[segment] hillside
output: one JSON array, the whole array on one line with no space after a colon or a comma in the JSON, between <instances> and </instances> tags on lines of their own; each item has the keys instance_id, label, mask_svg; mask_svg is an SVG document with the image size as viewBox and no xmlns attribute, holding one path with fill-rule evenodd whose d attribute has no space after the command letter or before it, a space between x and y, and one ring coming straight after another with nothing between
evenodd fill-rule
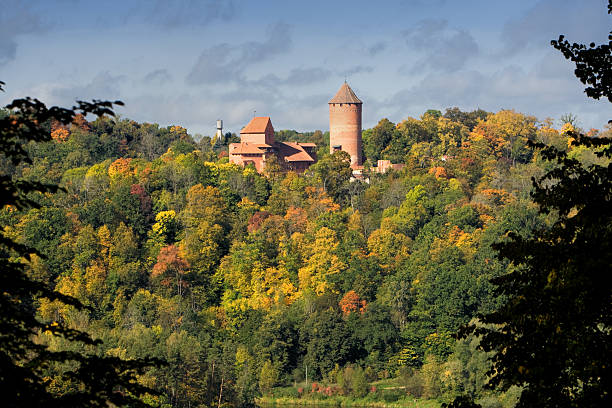
<instances>
[{"instance_id":1,"label":"hillside","mask_svg":"<svg viewBox=\"0 0 612 408\"><path fill-rule=\"evenodd\" d=\"M82 311L47 299L36 299L37 315L46 322L60 321L103 340L99 353L125 358L160 357L170 365L151 369L139 380L164 394L149 401L156 406L208 406L220 402L243 405L275 387L308 381L336 385L336 393L364 396L368 383L394 378L402 394L445 401L466 392L488 406L512 406L514 395L496 395L483 390L487 365L485 355L475 349L475 339L456 341L450 336L480 313L492 312L500 303L488 281L510 270L490 246L505 239L509 231L525 237L551 224L555 215L542 216L530 199L531 181L554 166L526 145L528 141L542 142L568 151L569 156L588 164L600 160L589 148L571 147L565 131L574 129L570 122L557 128L550 122L509 110L494 113L461 111L455 107L444 112L432 111L396 124L382 118L376 127L363 131L366 168L382 158L407 165L399 172L369 175L368 181L350 181L349 165L340 154L325 155L326 149L319 149L319 162L303 175L270 171L260 176L253 168L230 165L223 156L229 141L203 139L197 143L182 126L163 127L124 119L101 118L91 122L80 116L69 126L48 122L53 141L26 145L33 162L15 167L3 156L0 162L2 172L18 178L61 185L63 192L33 196L42 207L25 212L2 208L0 220L9 238L38 250L45 258L33 256L29 274L90 307ZM48 375L56 393L69 393L72 385L59 379L62 366L51 366ZM279 132L282 136L321 143L323 133ZM56 350L67 344L43 332L39 338ZM610 136L610 131L591 131L590 136Z\"/></svg>"}]
</instances>

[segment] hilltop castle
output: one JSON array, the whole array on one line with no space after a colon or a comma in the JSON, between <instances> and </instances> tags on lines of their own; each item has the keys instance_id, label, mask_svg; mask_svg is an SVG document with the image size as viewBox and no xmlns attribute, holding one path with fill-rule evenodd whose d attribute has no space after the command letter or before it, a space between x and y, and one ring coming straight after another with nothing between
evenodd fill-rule
<instances>
[{"instance_id":1,"label":"hilltop castle","mask_svg":"<svg viewBox=\"0 0 612 408\"><path fill-rule=\"evenodd\" d=\"M276 142L274 139L274 129L270 117L254 117L240 132L241 143L231 143L229 146L229 158L230 162L243 166L253 164L258 172L262 173L266 165L266 161L275 156L279 165L284 169L302 173L312 164L316 161L316 145L312 143L282 142Z\"/></svg>"},{"instance_id":2,"label":"hilltop castle","mask_svg":"<svg viewBox=\"0 0 612 408\"><path fill-rule=\"evenodd\" d=\"M272 156L276 157L278 164L284 169L302 173L312 164L316 162L316 145L312 143L284 142L276 142L274 138L274 130L270 117L254 117L240 132L241 142L229 144L229 161L242 166L253 164L258 172L263 172L267 162ZM362 102L345 81L336 94L329 102L330 140L330 153L339 150L347 152L351 158L351 166L354 170L362 168Z\"/></svg>"}]
</instances>

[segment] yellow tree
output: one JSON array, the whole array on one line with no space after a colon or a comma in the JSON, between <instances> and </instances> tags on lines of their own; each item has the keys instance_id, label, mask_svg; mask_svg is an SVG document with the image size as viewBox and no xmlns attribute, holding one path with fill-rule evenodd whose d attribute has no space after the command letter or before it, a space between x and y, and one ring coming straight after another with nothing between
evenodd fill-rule
<instances>
[{"instance_id":1,"label":"yellow tree","mask_svg":"<svg viewBox=\"0 0 612 408\"><path fill-rule=\"evenodd\" d=\"M408 257L410 251L411 239L403 234L396 233L387 228L381 227L373 232L368 238L367 244L370 255L376 257L384 271L396 270L400 262Z\"/></svg>"},{"instance_id":2,"label":"yellow tree","mask_svg":"<svg viewBox=\"0 0 612 408\"><path fill-rule=\"evenodd\" d=\"M327 227L322 227L316 233L314 241L307 245L305 249L305 265L299 269L298 274L301 291L308 290L312 290L318 295L328 292L335 292L333 285L329 278L332 276L340 273L346 269L346 265L340 260L337 254L338 242L335 232Z\"/></svg>"},{"instance_id":3,"label":"yellow tree","mask_svg":"<svg viewBox=\"0 0 612 408\"><path fill-rule=\"evenodd\" d=\"M535 117L526 115L510 110L502 110L497 113L490 115L485 122L480 122L474 129L469 138L475 141L482 137L487 142L490 152L498 158L505 158L512 161L513 164L516 161L525 162L529 160L531 151L526 146L528 140L535 141L537 129L535 124L537 120Z\"/></svg>"},{"instance_id":4,"label":"yellow tree","mask_svg":"<svg viewBox=\"0 0 612 408\"><path fill-rule=\"evenodd\" d=\"M254 271L251 275L251 286L253 289L253 294L249 303L254 309L267 309L271 306L281 304L287 305L292 303L296 299L297 293L295 286L290 282L288 271L282 267L270 267L263 270L259 269Z\"/></svg>"}]
</instances>

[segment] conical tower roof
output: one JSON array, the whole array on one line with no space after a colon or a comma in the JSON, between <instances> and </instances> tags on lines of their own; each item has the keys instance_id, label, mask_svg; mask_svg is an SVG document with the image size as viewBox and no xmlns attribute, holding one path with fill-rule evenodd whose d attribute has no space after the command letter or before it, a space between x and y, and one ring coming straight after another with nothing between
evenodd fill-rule
<instances>
[{"instance_id":1,"label":"conical tower roof","mask_svg":"<svg viewBox=\"0 0 612 408\"><path fill-rule=\"evenodd\" d=\"M329 104L336 103L343 103L362 104L362 102L356 95L350 87L345 81L336 94L329 102Z\"/></svg>"}]
</instances>

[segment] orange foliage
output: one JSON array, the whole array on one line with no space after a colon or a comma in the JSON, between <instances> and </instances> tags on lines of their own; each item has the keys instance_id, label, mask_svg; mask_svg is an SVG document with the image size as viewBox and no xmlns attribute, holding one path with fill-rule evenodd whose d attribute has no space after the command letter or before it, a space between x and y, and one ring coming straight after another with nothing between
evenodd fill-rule
<instances>
[{"instance_id":1,"label":"orange foliage","mask_svg":"<svg viewBox=\"0 0 612 408\"><path fill-rule=\"evenodd\" d=\"M152 164L148 163L143 167L142 167L135 169L135 172L141 184L147 184L150 180L152 173L153 175L153 170L151 165Z\"/></svg>"},{"instance_id":2,"label":"orange foliage","mask_svg":"<svg viewBox=\"0 0 612 408\"><path fill-rule=\"evenodd\" d=\"M351 312L358 312L362 314L365 312L367 304L365 300L360 300L359 295L353 290L348 291L340 301L339 304L344 316L348 316Z\"/></svg>"},{"instance_id":3,"label":"orange foliage","mask_svg":"<svg viewBox=\"0 0 612 408\"><path fill-rule=\"evenodd\" d=\"M479 193L487 198L493 203L497 205L504 205L515 200L514 196L510 193L502 189L484 189Z\"/></svg>"},{"instance_id":4,"label":"orange foliage","mask_svg":"<svg viewBox=\"0 0 612 408\"><path fill-rule=\"evenodd\" d=\"M592 128L585 134L590 137L595 137L599 134L599 130L594 128Z\"/></svg>"},{"instance_id":5,"label":"orange foliage","mask_svg":"<svg viewBox=\"0 0 612 408\"><path fill-rule=\"evenodd\" d=\"M60 128L65 128L65 127L62 123L55 119L52 119L51 122L50 126L51 128L51 132L52 132Z\"/></svg>"},{"instance_id":6,"label":"orange foliage","mask_svg":"<svg viewBox=\"0 0 612 408\"><path fill-rule=\"evenodd\" d=\"M443 167L438 166L430 168L430 169L428 173L430 174L434 174L436 178L446 178L448 177L446 171L444 167Z\"/></svg>"},{"instance_id":7,"label":"orange foliage","mask_svg":"<svg viewBox=\"0 0 612 408\"><path fill-rule=\"evenodd\" d=\"M470 134L469 138L472 144L477 144L482 140L486 141L486 149L488 154L493 154L497 157L501 157L505 148L507 147L508 141L497 132L498 128L495 124L484 122L480 122L473 130Z\"/></svg>"},{"instance_id":8,"label":"orange foliage","mask_svg":"<svg viewBox=\"0 0 612 408\"><path fill-rule=\"evenodd\" d=\"M301 208L297 207L290 206L285 214L284 219L289 222L289 226L290 234L297 232L303 232L306 227L308 218L305 210Z\"/></svg>"},{"instance_id":9,"label":"orange foliage","mask_svg":"<svg viewBox=\"0 0 612 408\"><path fill-rule=\"evenodd\" d=\"M109 167L108 172L110 177L112 177L119 174L123 175L127 175L131 169L130 165L132 158L119 158L112 163Z\"/></svg>"},{"instance_id":10,"label":"orange foliage","mask_svg":"<svg viewBox=\"0 0 612 408\"><path fill-rule=\"evenodd\" d=\"M152 277L162 277L161 284L167 287L169 287L176 284L177 292L179 296L183 295L185 288L189 285L183 280L183 276L189 267L189 263L187 261L180 257L178 248L174 245L170 245L162 248L157 258L157 262L153 268L152 273Z\"/></svg>"},{"instance_id":11,"label":"orange foliage","mask_svg":"<svg viewBox=\"0 0 612 408\"><path fill-rule=\"evenodd\" d=\"M157 262L153 268L152 272L152 276L155 277L162 275L171 270L176 272L183 273L189 268L189 263L180 257L178 247L174 245L169 245L161 249L157 258Z\"/></svg>"},{"instance_id":12,"label":"orange foliage","mask_svg":"<svg viewBox=\"0 0 612 408\"><path fill-rule=\"evenodd\" d=\"M324 213L336 211L340 209L340 206L334 202L332 198L328 196L324 189L310 186L309 186L304 189L308 197L307 201L308 209L309 214L314 218L315 218Z\"/></svg>"},{"instance_id":13,"label":"orange foliage","mask_svg":"<svg viewBox=\"0 0 612 408\"><path fill-rule=\"evenodd\" d=\"M64 142L68 139L69 135L69 131L67 129L60 127L59 127L51 132L51 136L54 141L59 142L59 143Z\"/></svg>"},{"instance_id":14,"label":"orange foliage","mask_svg":"<svg viewBox=\"0 0 612 408\"><path fill-rule=\"evenodd\" d=\"M80 129L85 131L89 131L90 127L88 122L82 114L78 114L74 116L72 123L73 126Z\"/></svg>"}]
</instances>

